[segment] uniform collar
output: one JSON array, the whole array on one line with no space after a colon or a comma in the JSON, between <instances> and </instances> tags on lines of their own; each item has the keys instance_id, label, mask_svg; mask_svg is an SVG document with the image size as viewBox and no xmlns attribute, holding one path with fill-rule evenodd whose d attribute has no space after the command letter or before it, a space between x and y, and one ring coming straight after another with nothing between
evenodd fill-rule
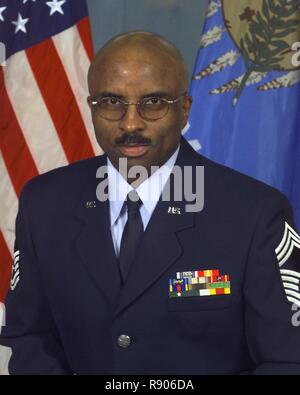
<instances>
[{"instance_id":1,"label":"uniform collar","mask_svg":"<svg viewBox=\"0 0 300 395\"><path fill-rule=\"evenodd\" d=\"M180 144L176 150L168 160L163 165L141 184L136 189L137 192L143 204L149 215L151 215L160 197L162 191L167 181L176 161L180 148ZM125 201L127 195L133 188L123 177L107 157L108 179L108 190L110 205L111 225L114 225L119 216Z\"/></svg>"}]
</instances>

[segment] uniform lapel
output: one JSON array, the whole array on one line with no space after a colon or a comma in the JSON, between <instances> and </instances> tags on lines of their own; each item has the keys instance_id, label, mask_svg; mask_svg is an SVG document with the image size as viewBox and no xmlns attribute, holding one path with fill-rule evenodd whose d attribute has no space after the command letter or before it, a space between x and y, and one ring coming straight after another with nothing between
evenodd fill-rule
<instances>
[{"instance_id":1,"label":"uniform lapel","mask_svg":"<svg viewBox=\"0 0 300 395\"><path fill-rule=\"evenodd\" d=\"M92 280L112 305L115 305L120 290L121 284L119 269L113 245L110 228L109 205L109 201L101 202L97 201L96 192L97 185L106 178L107 173L103 179L96 179L96 171L99 166L106 166L106 157L103 156L101 161L88 177L75 210L75 215L79 222L80 229L75 243L77 251L83 264L89 273Z\"/></svg>"},{"instance_id":2,"label":"uniform lapel","mask_svg":"<svg viewBox=\"0 0 300 395\"><path fill-rule=\"evenodd\" d=\"M120 295L118 306L115 312L115 316L123 310L164 274L183 254L184 249L179 240L179 232L191 228L195 226L195 213L185 212L185 207L186 203L184 199L181 202L175 201L172 192L170 201L164 201L160 199L153 213L146 230L140 247L136 257L131 267L128 277ZM181 167L185 165L199 165L199 157L186 141L182 140L180 149L176 164ZM170 191L174 190L172 179L169 178L165 188L170 187ZM170 212L172 207L177 208L177 213Z\"/></svg>"},{"instance_id":3,"label":"uniform lapel","mask_svg":"<svg viewBox=\"0 0 300 395\"><path fill-rule=\"evenodd\" d=\"M189 213L177 217L168 214L169 203L165 202L159 202L148 225L137 256L131 267L127 280L121 292L117 309L115 313L117 315L119 313L138 297L158 279L173 264L179 259L183 252L183 248L180 244L177 236L177 232L192 227L194 224L193 214Z\"/></svg>"}]
</instances>

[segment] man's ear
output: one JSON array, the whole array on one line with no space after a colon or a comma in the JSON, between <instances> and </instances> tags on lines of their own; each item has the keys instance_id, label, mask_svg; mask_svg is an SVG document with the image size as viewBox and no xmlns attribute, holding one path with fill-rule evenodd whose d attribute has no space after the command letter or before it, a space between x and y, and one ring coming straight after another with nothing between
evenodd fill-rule
<instances>
[{"instance_id":1,"label":"man's ear","mask_svg":"<svg viewBox=\"0 0 300 395\"><path fill-rule=\"evenodd\" d=\"M91 98L89 95L87 98L87 102L90 108L91 109L92 109Z\"/></svg>"},{"instance_id":2,"label":"man's ear","mask_svg":"<svg viewBox=\"0 0 300 395\"><path fill-rule=\"evenodd\" d=\"M192 104L192 97L187 95L187 96L184 97L183 102L183 123L182 128L184 128L185 127L188 120L189 114Z\"/></svg>"}]
</instances>

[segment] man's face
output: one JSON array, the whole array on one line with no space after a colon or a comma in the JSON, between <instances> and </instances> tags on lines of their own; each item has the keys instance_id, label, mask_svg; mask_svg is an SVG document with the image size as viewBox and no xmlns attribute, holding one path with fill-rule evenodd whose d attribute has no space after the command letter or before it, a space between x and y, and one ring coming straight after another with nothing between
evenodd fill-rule
<instances>
[{"instance_id":1,"label":"man's face","mask_svg":"<svg viewBox=\"0 0 300 395\"><path fill-rule=\"evenodd\" d=\"M128 106L127 112L121 120L115 121L103 119L97 112L96 108L91 105L93 122L98 142L116 168L118 168L119 158L127 158L129 167L139 164L149 170L151 166L159 166L166 162L180 143L181 131L186 124L191 101L189 97L182 97L178 102L170 105L168 113L163 118L153 121L145 120L138 114L137 109L134 105ZM142 53L135 51L124 51L106 57L97 68L97 75L93 75L93 83L90 87L91 97L114 96L130 103L135 103L146 97L160 96L172 100L185 93L181 91L178 74L175 67L168 67L167 62L146 52Z\"/></svg>"}]
</instances>

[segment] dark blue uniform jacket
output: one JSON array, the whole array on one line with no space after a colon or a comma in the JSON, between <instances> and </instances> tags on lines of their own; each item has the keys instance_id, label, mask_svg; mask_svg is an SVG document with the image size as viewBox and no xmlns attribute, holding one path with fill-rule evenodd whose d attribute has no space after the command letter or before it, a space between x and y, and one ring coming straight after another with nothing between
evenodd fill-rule
<instances>
[{"instance_id":1,"label":"dark blue uniform jacket","mask_svg":"<svg viewBox=\"0 0 300 395\"><path fill-rule=\"evenodd\" d=\"M300 327L296 316L300 297L299 289L300 267L300 239L295 230L289 203L281 193L251 178L213 162L198 154L182 139L176 166L204 166L204 208L198 212L186 212L187 200L179 201L159 201L151 218L125 284L122 288L110 230L109 201L101 202L96 198L96 189L101 181L96 175L97 169L106 164L106 155L82 161L49 172L28 182L22 192L16 226L15 260L13 268L11 288L6 300L7 324L2 331L0 343L13 349L8 371L12 374L236 374L247 372L274 374L287 373L300 373ZM185 272L190 272L190 276L213 284L201 286L214 288L214 283L226 282L216 294L200 294L200 285L191 288L199 292L189 292L185 282L177 281L186 276ZM118 339L121 334L131 337L129 347L120 347ZM209 279L212 270L219 275ZM194 173L191 183L195 184L196 177Z\"/></svg>"}]
</instances>

